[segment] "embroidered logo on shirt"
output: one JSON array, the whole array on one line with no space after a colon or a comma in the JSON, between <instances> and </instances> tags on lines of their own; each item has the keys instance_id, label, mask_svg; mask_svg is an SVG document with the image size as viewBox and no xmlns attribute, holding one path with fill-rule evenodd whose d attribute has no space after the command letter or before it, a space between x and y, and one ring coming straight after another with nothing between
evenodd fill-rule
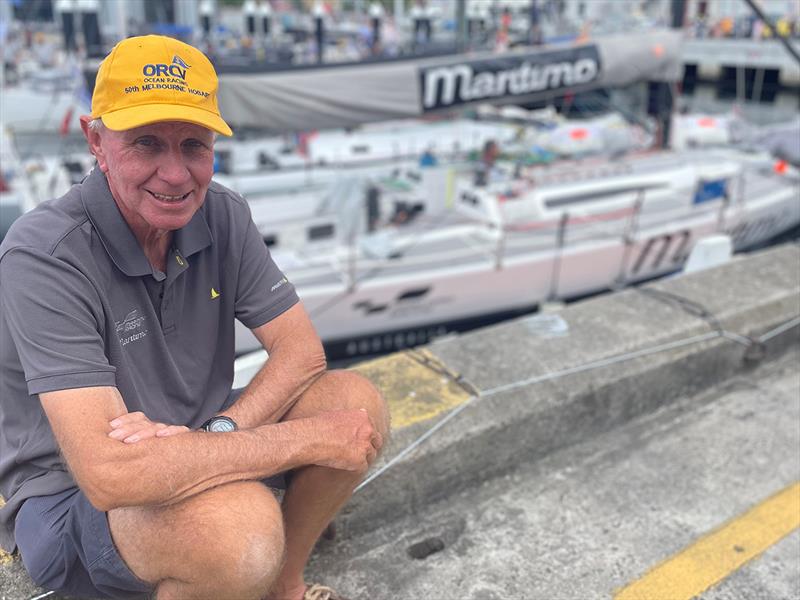
<instances>
[{"instance_id":1,"label":"embroidered logo on shirt","mask_svg":"<svg viewBox=\"0 0 800 600\"><path fill-rule=\"evenodd\" d=\"M115 322L115 328L121 345L124 346L132 342L145 338L149 330L143 329L145 317L140 315L138 309L134 309L128 313L122 321Z\"/></svg>"},{"instance_id":2,"label":"embroidered logo on shirt","mask_svg":"<svg viewBox=\"0 0 800 600\"><path fill-rule=\"evenodd\" d=\"M220 296L220 293L218 292L212 287L211 290L211 299L215 299Z\"/></svg>"},{"instance_id":3,"label":"embroidered logo on shirt","mask_svg":"<svg viewBox=\"0 0 800 600\"><path fill-rule=\"evenodd\" d=\"M284 277L281 279L269 289L271 290L269 291L273 292L285 284L289 282L288 281L286 277Z\"/></svg>"}]
</instances>

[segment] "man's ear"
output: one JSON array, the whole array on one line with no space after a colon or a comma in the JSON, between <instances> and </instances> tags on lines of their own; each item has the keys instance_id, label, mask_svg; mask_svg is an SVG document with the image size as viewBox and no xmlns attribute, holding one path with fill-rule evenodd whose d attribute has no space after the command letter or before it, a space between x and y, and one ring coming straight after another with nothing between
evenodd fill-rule
<instances>
[{"instance_id":1,"label":"man's ear","mask_svg":"<svg viewBox=\"0 0 800 600\"><path fill-rule=\"evenodd\" d=\"M91 115L82 115L80 118L80 125L88 144L90 152L94 155L97 160L98 165L102 172L107 172L107 167L101 144L101 135L99 131L90 128L89 124L92 120Z\"/></svg>"}]
</instances>

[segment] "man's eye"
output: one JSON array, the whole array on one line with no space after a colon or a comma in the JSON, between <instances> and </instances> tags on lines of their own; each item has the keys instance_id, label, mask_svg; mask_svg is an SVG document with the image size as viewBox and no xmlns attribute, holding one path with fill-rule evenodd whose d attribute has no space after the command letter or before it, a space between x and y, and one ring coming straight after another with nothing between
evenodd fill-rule
<instances>
[{"instance_id":1,"label":"man's eye","mask_svg":"<svg viewBox=\"0 0 800 600\"><path fill-rule=\"evenodd\" d=\"M138 138L135 142L136 146L149 147L155 146L155 142L156 141L151 138Z\"/></svg>"}]
</instances>

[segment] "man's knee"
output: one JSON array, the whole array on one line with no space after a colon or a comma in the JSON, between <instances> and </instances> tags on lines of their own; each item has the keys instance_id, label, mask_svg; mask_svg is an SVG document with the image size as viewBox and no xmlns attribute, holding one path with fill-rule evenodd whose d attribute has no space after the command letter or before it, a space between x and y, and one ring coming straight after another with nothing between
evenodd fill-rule
<instances>
[{"instance_id":1,"label":"man's knee","mask_svg":"<svg viewBox=\"0 0 800 600\"><path fill-rule=\"evenodd\" d=\"M382 395L369 380L355 371L343 370L336 370L326 373L332 380L332 384L338 388L346 400L346 404L341 408L364 408L369 414L375 427L382 436L387 437L390 427L390 418L388 408Z\"/></svg>"},{"instance_id":2,"label":"man's knee","mask_svg":"<svg viewBox=\"0 0 800 600\"><path fill-rule=\"evenodd\" d=\"M246 489L242 492L237 492L238 498L230 507L227 514L214 521L205 535L213 551L205 557L208 576L233 581L233 588L241 590L243 597L251 590L256 596L263 596L277 578L284 560L285 542L281 511L271 492L261 484L253 482L249 485L262 489L257 492Z\"/></svg>"},{"instance_id":3,"label":"man's knee","mask_svg":"<svg viewBox=\"0 0 800 600\"><path fill-rule=\"evenodd\" d=\"M212 589L216 586L235 591L242 597L264 595L278 575L284 558L284 531L280 507L271 492L259 482L237 482L211 489L174 506L157 509L158 518L136 519L135 513L110 515L114 538L130 567L144 579L153 583L171 580L190 582L202 589ZM158 536L165 542L157 550L147 547L148 536ZM137 526L137 521L160 531L134 533L130 530Z\"/></svg>"}]
</instances>

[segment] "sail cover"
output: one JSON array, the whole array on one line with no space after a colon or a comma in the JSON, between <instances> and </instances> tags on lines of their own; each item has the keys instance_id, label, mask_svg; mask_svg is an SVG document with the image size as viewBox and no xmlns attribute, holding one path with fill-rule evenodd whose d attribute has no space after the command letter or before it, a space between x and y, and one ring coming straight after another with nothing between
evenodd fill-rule
<instances>
[{"instance_id":1,"label":"sail cover","mask_svg":"<svg viewBox=\"0 0 800 600\"><path fill-rule=\"evenodd\" d=\"M682 39L680 31L658 30L644 33L605 37L581 43L545 46L501 53L466 54L378 63L364 63L262 73L221 74L219 96L221 112L228 123L235 127L255 127L277 132L287 132L353 126L364 123L401 118L413 118L479 103L522 103L597 88L625 86L637 81L677 81L682 75L681 51Z\"/></svg>"}]
</instances>

